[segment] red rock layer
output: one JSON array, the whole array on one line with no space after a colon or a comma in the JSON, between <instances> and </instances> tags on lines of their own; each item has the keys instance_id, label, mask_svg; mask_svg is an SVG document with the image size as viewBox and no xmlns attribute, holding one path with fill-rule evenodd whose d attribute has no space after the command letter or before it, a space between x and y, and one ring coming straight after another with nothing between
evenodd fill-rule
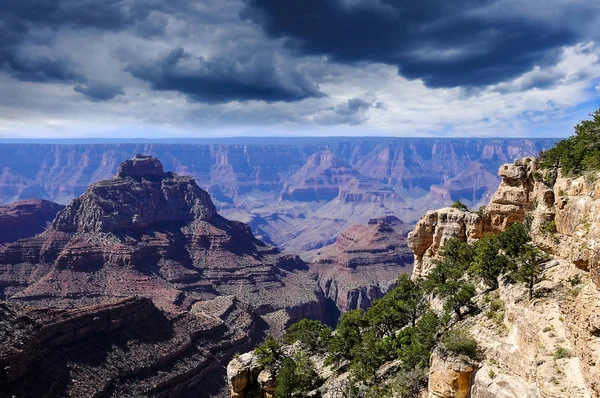
<instances>
[{"instance_id":1,"label":"red rock layer","mask_svg":"<svg viewBox=\"0 0 600 398\"><path fill-rule=\"evenodd\" d=\"M231 299L225 311L193 314L185 312L177 315L160 312L149 299L130 298L105 304L66 310L44 308L33 310L16 303L0 303L0 391L2 396L37 397L43 396L56 397L137 397L146 396L169 397L212 397L220 385L217 375L230 356L236 351L250 349L250 336L254 329L254 322L246 307Z\"/></svg>"},{"instance_id":2,"label":"red rock layer","mask_svg":"<svg viewBox=\"0 0 600 398\"><path fill-rule=\"evenodd\" d=\"M326 297L334 302L342 312L357 308L368 308L373 300L379 298L393 287L400 273L412 273L412 254L406 245L406 236L411 226L404 223L395 217L391 216L384 218L371 220L367 225L355 225L342 232L338 237L335 243L320 250L316 257L311 268L317 275L319 283Z\"/></svg>"},{"instance_id":3,"label":"red rock layer","mask_svg":"<svg viewBox=\"0 0 600 398\"><path fill-rule=\"evenodd\" d=\"M9 205L0 207L0 245L13 242L19 239L31 237L43 232L56 215L64 206L45 200L37 199L28 199L9 204Z\"/></svg>"},{"instance_id":4,"label":"red rock layer","mask_svg":"<svg viewBox=\"0 0 600 398\"><path fill-rule=\"evenodd\" d=\"M278 250L256 239L247 225L226 219L218 215L209 195L198 187L192 178L164 171L157 158L137 156L122 164L114 178L96 183L59 213L50 227L41 235L11 244L0 251L0 294L4 299L50 302L54 305L77 305L109 298L137 295L149 297L161 308L176 311L180 308L189 308L194 302L224 294L239 294L255 306L270 304L276 308L283 308L278 304L297 305L307 300L318 301L316 285L313 291L298 293L284 281L288 275L307 266L299 259L280 254ZM288 300L262 301L269 289L281 289L288 293Z\"/></svg>"}]
</instances>

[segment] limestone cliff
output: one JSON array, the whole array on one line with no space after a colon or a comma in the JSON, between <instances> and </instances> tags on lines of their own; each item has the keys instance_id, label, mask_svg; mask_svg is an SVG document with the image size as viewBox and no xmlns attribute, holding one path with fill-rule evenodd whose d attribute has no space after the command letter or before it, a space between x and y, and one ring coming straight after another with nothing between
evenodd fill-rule
<instances>
[{"instance_id":1,"label":"limestone cliff","mask_svg":"<svg viewBox=\"0 0 600 398\"><path fill-rule=\"evenodd\" d=\"M471 388L471 398L512 397L595 397L600 396L600 295L599 291L600 185L597 173L578 177L565 177L558 171L540 170L535 159L526 158L500 167L499 173L502 181L485 210L475 213L451 209L443 209L427 213L417 224L408 241L415 254L415 277L422 277L430 270L445 240L455 237L463 241L472 241L487 233L499 233L516 222L524 222L528 216L531 220L531 235L535 244L556 256L556 260L546 265L545 279L538 288L544 293L530 303L525 297L523 290L514 285L501 285L496 299L503 303L505 314L499 314L494 323L481 314L468 321L467 325L483 350L483 358L474 375ZM449 380L457 375L446 370L447 377L430 377L429 397L450 397L461 396L458 387L448 390L447 385L458 385ZM454 369L448 364L438 364L435 368ZM437 371L432 367L433 376Z\"/></svg>"},{"instance_id":2,"label":"limestone cliff","mask_svg":"<svg viewBox=\"0 0 600 398\"><path fill-rule=\"evenodd\" d=\"M409 233L407 242L409 248L413 250L414 254L414 264L413 277L424 277L434 266L435 259L438 257L439 250L449 238L455 237L461 240L469 242L480 238L483 234L483 219L479 214L452 208L444 208L439 210L429 211L419 220L412 232Z\"/></svg>"}]
</instances>

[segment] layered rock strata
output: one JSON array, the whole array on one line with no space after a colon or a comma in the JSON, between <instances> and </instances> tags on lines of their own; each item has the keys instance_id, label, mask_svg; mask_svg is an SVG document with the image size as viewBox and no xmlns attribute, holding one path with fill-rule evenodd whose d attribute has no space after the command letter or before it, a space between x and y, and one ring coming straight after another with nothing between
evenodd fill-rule
<instances>
[{"instance_id":1,"label":"layered rock strata","mask_svg":"<svg viewBox=\"0 0 600 398\"><path fill-rule=\"evenodd\" d=\"M183 312L179 314L163 313L147 298L127 298L93 306L74 309L32 309L17 303L0 303L0 369L0 396L37 397L41 396L64 397L139 397L143 396L166 397L212 397L219 392L221 362L237 351L249 348L254 321L246 306L233 302L225 313L215 314Z\"/></svg>"},{"instance_id":2,"label":"layered rock strata","mask_svg":"<svg viewBox=\"0 0 600 398\"><path fill-rule=\"evenodd\" d=\"M517 160L512 164L506 164L501 166L498 173L501 178L501 182L496 191L492 196L488 205L477 212L452 208L444 208L427 212L417 223L415 228L408 236L408 246L414 251L414 277L420 277L425 276L433 266L441 248L449 238L456 238L462 241L471 242L480 238L487 233L498 233L509 227L516 222L523 222L527 214L532 213L542 198L542 203L547 204L548 196L543 183L534 179L534 175L540 174L535 159L527 158L521 160Z\"/></svg>"},{"instance_id":3,"label":"layered rock strata","mask_svg":"<svg viewBox=\"0 0 600 398\"><path fill-rule=\"evenodd\" d=\"M532 302L526 300L524 291L517 286L503 285L499 291L499 298L505 305L506 313L500 326L479 315L467 325L484 353L483 360L473 379L471 398L509 397L600 397L600 388L597 381L600 377L600 330L597 317L600 306L598 253L600 209L600 186L595 172L579 177L562 176L560 171L540 170L535 159L526 158L503 166L499 170L502 181L486 209L476 213L454 210L450 223L439 223L439 217L449 212L449 208L427 213L409 235L409 246L415 250L415 277L424 276L433 265L444 241L452 237L471 242L486 233L499 233L516 222L524 222L529 216L533 243L556 256L559 260L546 264L545 280L536 288L544 293ZM435 396L435 388L429 391L430 396L454 397L457 391ZM452 381L446 378L441 383Z\"/></svg>"},{"instance_id":4,"label":"layered rock strata","mask_svg":"<svg viewBox=\"0 0 600 398\"><path fill-rule=\"evenodd\" d=\"M19 239L31 237L43 232L53 220L57 213L65 207L47 200L35 199L28 199L9 204L5 206L0 207L0 245L11 243Z\"/></svg>"},{"instance_id":5,"label":"layered rock strata","mask_svg":"<svg viewBox=\"0 0 600 398\"><path fill-rule=\"evenodd\" d=\"M369 307L374 299L380 298L395 285L396 280L401 273L412 273L412 256L406 245L406 235L411 226L392 216L383 218L373 219L366 225L355 225L342 232L338 237L335 243L320 250L314 258L310 269L317 275L319 284L326 297L334 303L341 312L358 308L365 309Z\"/></svg>"},{"instance_id":6,"label":"layered rock strata","mask_svg":"<svg viewBox=\"0 0 600 398\"><path fill-rule=\"evenodd\" d=\"M236 296L264 313L280 309L309 308L303 315L319 318L323 315L320 306L322 295L308 274L301 271L308 268L299 258L283 254L255 238L247 225L225 219L219 215L208 193L199 188L192 178L164 171L158 159L140 155L123 163L114 178L96 183L59 213L49 228L38 236L13 243L0 250L0 297L7 299L66 306L97 302L110 298L137 295L151 298L159 308L171 311L190 308L194 302L213 298L223 294Z\"/></svg>"}]
</instances>

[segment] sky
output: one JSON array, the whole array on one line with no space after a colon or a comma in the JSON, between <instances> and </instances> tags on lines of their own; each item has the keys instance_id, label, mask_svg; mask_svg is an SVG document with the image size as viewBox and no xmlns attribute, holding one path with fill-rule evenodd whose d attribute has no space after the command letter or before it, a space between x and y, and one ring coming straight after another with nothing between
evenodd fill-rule
<instances>
[{"instance_id":1,"label":"sky","mask_svg":"<svg viewBox=\"0 0 600 398\"><path fill-rule=\"evenodd\" d=\"M326 136L559 137L571 135L575 124L600 107L600 2L575 0L229 0L1 0L0 5L0 138L144 137L279 136Z\"/></svg>"}]
</instances>

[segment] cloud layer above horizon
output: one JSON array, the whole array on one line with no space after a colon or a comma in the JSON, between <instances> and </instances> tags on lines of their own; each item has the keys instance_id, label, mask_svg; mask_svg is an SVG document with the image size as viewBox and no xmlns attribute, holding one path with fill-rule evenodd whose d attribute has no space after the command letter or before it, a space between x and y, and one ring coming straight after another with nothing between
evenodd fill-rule
<instances>
[{"instance_id":1,"label":"cloud layer above horizon","mask_svg":"<svg viewBox=\"0 0 600 398\"><path fill-rule=\"evenodd\" d=\"M547 136L571 134L572 124L600 106L600 4L575 0L467 0L459 1L425 0L420 2L393 0L169 0L20 0L0 3L0 136L70 137L75 136L139 136L282 135Z\"/></svg>"}]
</instances>

